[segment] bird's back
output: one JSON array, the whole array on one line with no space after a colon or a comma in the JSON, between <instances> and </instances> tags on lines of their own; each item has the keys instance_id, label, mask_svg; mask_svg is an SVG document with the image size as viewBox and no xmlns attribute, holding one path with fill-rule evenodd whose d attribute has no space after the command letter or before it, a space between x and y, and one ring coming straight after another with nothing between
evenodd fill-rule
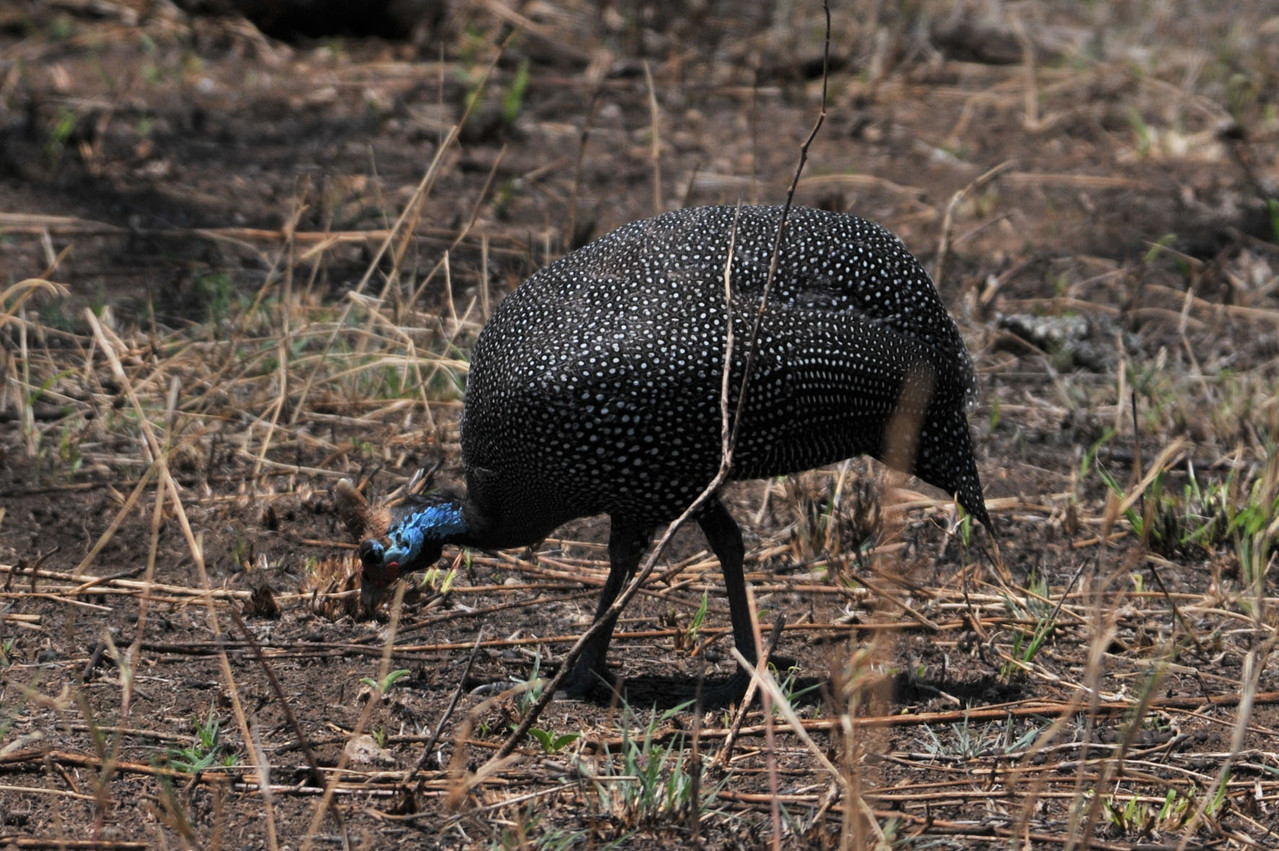
<instances>
[{"instance_id":1,"label":"bird's back","mask_svg":"<svg viewBox=\"0 0 1279 851\"><path fill-rule=\"evenodd\" d=\"M471 497L496 523L532 540L572 517L607 512L654 524L670 519L690 503L715 474L720 462L720 401L727 323L724 272L732 242L733 406L767 275L781 207L725 207L690 208L625 226L535 273L500 305L478 339L471 366L461 438ZM760 335L735 457L734 478L753 478L793 472L863 453L883 456L887 424L904 408L919 430L914 466L921 478L958 494L967 508L982 499L964 413L973 391L973 370L961 337L925 271L894 235L877 225L838 213L793 208ZM905 384L923 391L902 393Z\"/></svg>"}]
</instances>

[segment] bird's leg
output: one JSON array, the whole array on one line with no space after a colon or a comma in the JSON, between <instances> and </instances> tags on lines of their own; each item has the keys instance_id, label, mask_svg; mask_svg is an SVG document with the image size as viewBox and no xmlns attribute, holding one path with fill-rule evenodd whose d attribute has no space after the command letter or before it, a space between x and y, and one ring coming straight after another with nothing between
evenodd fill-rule
<instances>
[{"instance_id":1,"label":"bird's leg","mask_svg":"<svg viewBox=\"0 0 1279 851\"><path fill-rule=\"evenodd\" d=\"M652 531L612 518L608 548L610 568L593 620L594 624L607 617L608 610L623 588L633 575L644 551L651 541ZM562 688L571 697L585 696L602 684L612 687L612 680L607 671L605 660L616 622L614 616L583 650Z\"/></svg>"},{"instance_id":2,"label":"bird's leg","mask_svg":"<svg viewBox=\"0 0 1279 851\"><path fill-rule=\"evenodd\" d=\"M756 643L743 572L744 546L739 526L718 498L712 498L698 519L701 528L720 563L726 586L735 647L753 667L757 660ZM750 680L749 672L739 669L727 683L704 692L702 701L707 705L726 704L741 698Z\"/></svg>"}]
</instances>

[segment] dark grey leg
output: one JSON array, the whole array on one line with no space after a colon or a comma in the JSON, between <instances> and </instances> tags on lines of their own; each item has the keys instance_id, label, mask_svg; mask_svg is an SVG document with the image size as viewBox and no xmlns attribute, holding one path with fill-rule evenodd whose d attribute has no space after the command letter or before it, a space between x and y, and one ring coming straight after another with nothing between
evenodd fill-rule
<instances>
[{"instance_id":1,"label":"dark grey leg","mask_svg":"<svg viewBox=\"0 0 1279 851\"><path fill-rule=\"evenodd\" d=\"M724 578L729 605L735 647L752 666L758 660L743 571L744 549L740 528L718 498L713 498L699 518L699 523L713 551L719 560ZM726 684L706 691L702 700L708 705L730 703L741 698L750 680L749 673L739 669Z\"/></svg>"},{"instance_id":2,"label":"dark grey leg","mask_svg":"<svg viewBox=\"0 0 1279 851\"><path fill-rule=\"evenodd\" d=\"M639 528L611 517L609 546L610 570L600 597L593 623L599 622L635 572L643 553L651 542L652 530ZM616 622L614 617L597 636L585 647L574 668L561 687L571 697L585 696L602 684L612 687L612 679L607 671L605 660Z\"/></svg>"}]
</instances>

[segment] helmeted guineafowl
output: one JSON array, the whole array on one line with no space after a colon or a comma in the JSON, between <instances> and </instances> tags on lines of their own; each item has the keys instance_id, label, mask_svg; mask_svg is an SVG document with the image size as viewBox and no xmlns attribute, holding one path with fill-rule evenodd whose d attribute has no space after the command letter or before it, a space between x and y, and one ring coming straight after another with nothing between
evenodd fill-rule
<instances>
[{"instance_id":1,"label":"helmeted guineafowl","mask_svg":"<svg viewBox=\"0 0 1279 851\"><path fill-rule=\"evenodd\" d=\"M689 208L626 225L538 271L500 304L479 336L471 363L459 433L468 495L418 507L392 527L385 542L369 539L360 546L364 602L374 605L401 573L429 567L448 544L494 549L533 545L566 521L589 515L610 515L609 572L595 616L601 618L635 569L657 526L679 516L714 478L721 461L721 393L727 318L724 273L732 239L731 304L734 337L730 411L735 407L749 340L768 272L782 207L720 207ZM975 381L970 357L928 274L895 236L880 226L851 216L805 208L791 209L748 383L731 478L750 479L797 472L864 453L894 463L913 456L912 473L949 493L982 524L990 528L966 419ZM717 497L696 517L723 569L736 647L750 661L756 658L742 568L741 530ZM585 694L603 678L612 624L583 653L567 684L569 694ZM884 458L904 436L885 432L904 423L914 432L911 455ZM738 695L748 679L741 671L720 691Z\"/></svg>"}]
</instances>

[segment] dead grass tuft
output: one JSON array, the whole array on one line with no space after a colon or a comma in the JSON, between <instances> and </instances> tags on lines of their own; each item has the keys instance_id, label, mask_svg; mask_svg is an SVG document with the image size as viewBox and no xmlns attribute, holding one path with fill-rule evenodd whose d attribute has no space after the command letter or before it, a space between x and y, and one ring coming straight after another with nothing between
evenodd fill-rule
<instances>
[{"instance_id":1,"label":"dead grass tuft","mask_svg":"<svg viewBox=\"0 0 1279 851\"><path fill-rule=\"evenodd\" d=\"M301 586L301 593L310 597L310 608L317 614L330 620L336 620L343 617L355 617L359 612L359 585L360 563L355 557L348 557L318 559L308 570Z\"/></svg>"}]
</instances>

